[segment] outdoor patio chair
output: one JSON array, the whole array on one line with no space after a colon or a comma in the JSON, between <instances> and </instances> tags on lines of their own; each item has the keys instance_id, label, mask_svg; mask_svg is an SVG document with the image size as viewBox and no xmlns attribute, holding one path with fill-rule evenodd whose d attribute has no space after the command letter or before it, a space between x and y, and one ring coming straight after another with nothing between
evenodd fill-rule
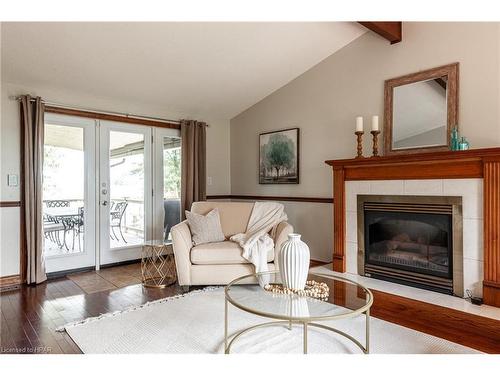
<instances>
[{"instance_id":1,"label":"outdoor patio chair","mask_svg":"<svg viewBox=\"0 0 500 375\"><path fill-rule=\"evenodd\" d=\"M74 251L75 245L75 237L78 237L78 248L80 252L82 247L81 242L81 234L84 233L84 207L79 207L78 210L78 216L77 216L71 219L73 219L73 239L72 248Z\"/></svg>"},{"instance_id":2,"label":"outdoor patio chair","mask_svg":"<svg viewBox=\"0 0 500 375\"><path fill-rule=\"evenodd\" d=\"M125 213L128 203L124 201L116 202L113 209L110 213L110 228L111 230L110 235L111 239L119 241L119 239L115 232L114 228L118 228L122 239L126 244L127 242L123 235L121 226L123 217Z\"/></svg>"},{"instance_id":3,"label":"outdoor patio chair","mask_svg":"<svg viewBox=\"0 0 500 375\"><path fill-rule=\"evenodd\" d=\"M172 227L180 222L180 199L165 199L164 202L164 240L167 241L169 237L170 231Z\"/></svg>"},{"instance_id":4,"label":"outdoor patio chair","mask_svg":"<svg viewBox=\"0 0 500 375\"><path fill-rule=\"evenodd\" d=\"M43 227L44 235L45 239L49 240L54 243L60 248L64 247L62 241L61 243L60 232L64 231L64 226L62 223L58 223L51 221L44 222Z\"/></svg>"},{"instance_id":5,"label":"outdoor patio chair","mask_svg":"<svg viewBox=\"0 0 500 375\"><path fill-rule=\"evenodd\" d=\"M63 233L63 239L62 243L60 247L62 248L64 246L69 253L69 247L68 247L66 238L68 232L73 232L74 226L75 226L74 221L74 217L65 217L60 219L60 223L64 226ZM73 246L72 250L74 250L74 246ZM74 233L73 235L73 240L74 238ZM73 244L74 245L74 241Z\"/></svg>"},{"instance_id":6,"label":"outdoor patio chair","mask_svg":"<svg viewBox=\"0 0 500 375\"><path fill-rule=\"evenodd\" d=\"M70 201L66 200L46 200L42 202L44 203L46 208L63 207L69 207L70 205ZM47 225L51 223L55 223L56 221L44 214L43 217L44 225Z\"/></svg>"}]
</instances>

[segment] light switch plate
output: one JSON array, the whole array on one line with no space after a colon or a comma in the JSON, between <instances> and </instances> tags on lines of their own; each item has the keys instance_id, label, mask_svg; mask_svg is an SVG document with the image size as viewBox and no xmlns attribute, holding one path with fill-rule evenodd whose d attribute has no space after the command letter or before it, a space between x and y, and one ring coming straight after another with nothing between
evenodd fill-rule
<instances>
[{"instance_id":1,"label":"light switch plate","mask_svg":"<svg viewBox=\"0 0 500 375\"><path fill-rule=\"evenodd\" d=\"M8 174L8 186L13 187L17 187L19 184L19 178L17 174Z\"/></svg>"}]
</instances>

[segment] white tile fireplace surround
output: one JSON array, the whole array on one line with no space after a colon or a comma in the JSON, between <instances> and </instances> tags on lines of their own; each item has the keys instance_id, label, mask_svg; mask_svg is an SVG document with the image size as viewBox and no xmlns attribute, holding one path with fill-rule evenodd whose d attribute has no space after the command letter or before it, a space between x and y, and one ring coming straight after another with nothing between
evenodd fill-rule
<instances>
[{"instance_id":1,"label":"white tile fireplace surround","mask_svg":"<svg viewBox=\"0 0 500 375\"><path fill-rule=\"evenodd\" d=\"M483 179L433 179L431 180L387 180L365 181L345 181L346 231L346 272L353 274L358 274L357 261L358 240L357 235L357 195L416 195L439 196L457 196L462 197L463 231L464 291L468 289L476 296L482 296L483 266Z\"/></svg>"}]
</instances>

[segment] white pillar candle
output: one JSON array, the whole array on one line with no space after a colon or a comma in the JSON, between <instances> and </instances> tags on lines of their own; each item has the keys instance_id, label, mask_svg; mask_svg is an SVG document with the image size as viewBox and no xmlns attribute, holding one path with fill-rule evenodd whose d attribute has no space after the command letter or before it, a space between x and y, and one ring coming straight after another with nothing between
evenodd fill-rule
<instances>
[{"instance_id":1,"label":"white pillar candle","mask_svg":"<svg viewBox=\"0 0 500 375\"><path fill-rule=\"evenodd\" d=\"M363 117L359 116L357 117L356 118L356 132L363 132Z\"/></svg>"},{"instance_id":2,"label":"white pillar candle","mask_svg":"<svg viewBox=\"0 0 500 375\"><path fill-rule=\"evenodd\" d=\"M379 131L379 120L378 116L374 115L373 117L372 115L372 131Z\"/></svg>"}]
</instances>

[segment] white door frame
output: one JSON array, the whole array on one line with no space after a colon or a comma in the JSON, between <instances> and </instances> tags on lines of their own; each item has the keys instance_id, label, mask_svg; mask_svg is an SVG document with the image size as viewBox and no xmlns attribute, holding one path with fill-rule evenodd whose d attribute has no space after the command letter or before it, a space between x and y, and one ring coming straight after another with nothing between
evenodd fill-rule
<instances>
[{"instance_id":1,"label":"white door frame","mask_svg":"<svg viewBox=\"0 0 500 375\"><path fill-rule=\"evenodd\" d=\"M164 219L163 196L164 183L163 168L163 137L180 138L180 130L174 129L152 127L73 116L45 113L45 122L57 125L79 127L84 129L84 163L85 173L84 202L85 208L84 215L84 247L82 252L57 255L46 258L47 272L56 272L74 269L92 267L99 271L101 265L125 261L140 258L141 246L126 246L109 250L109 206L101 205L106 198L102 193L102 182L109 184L109 131L116 131L144 134L144 192L145 240L154 239L163 239L163 223ZM108 191L110 186L105 186Z\"/></svg>"},{"instance_id":2,"label":"white door frame","mask_svg":"<svg viewBox=\"0 0 500 375\"><path fill-rule=\"evenodd\" d=\"M89 267L93 267L98 263L95 252L96 238L96 226L92 224L96 215L96 201L94 192L96 188L96 176L95 161L96 157L95 148L96 121L93 119L73 116L45 113L45 123L56 125L83 128L84 170L85 177L84 182L84 230L83 251L76 253L61 254L45 257L46 271L49 273Z\"/></svg>"},{"instance_id":3,"label":"white door frame","mask_svg":"<svg viewBox=\"0 0 500 375\"><path fill-rule=\"evenodd\" d=\"M141 245L127 245L110 249L109 223L110 192L109 181L109 135L111 131L142 134L144 139L144 236L146 241L152 238L152 206L153 202L152 195L153 188L151 182L152 168L152 155L151 151L152 135L152 131L151 127L101 120L99 123L99 139L100 149L98 193L99 215L99 226L98 230L99 246L99 264L103 265L131 260L140 258L141 254Z\"/></svg>"}]
</instances>

